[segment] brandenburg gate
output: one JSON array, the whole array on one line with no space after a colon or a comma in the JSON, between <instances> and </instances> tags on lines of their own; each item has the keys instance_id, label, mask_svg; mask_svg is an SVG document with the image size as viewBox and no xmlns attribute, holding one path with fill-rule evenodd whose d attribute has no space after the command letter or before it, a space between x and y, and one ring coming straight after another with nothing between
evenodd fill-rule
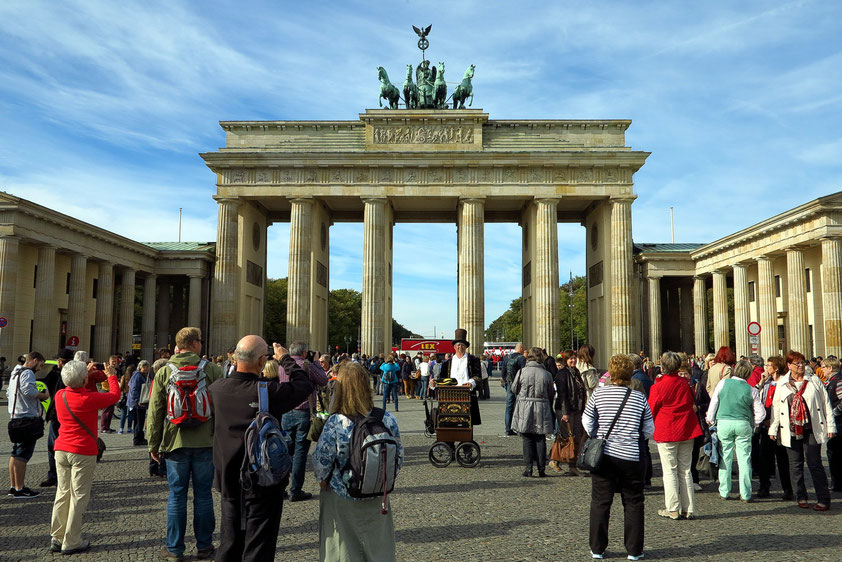
<instances>
[{"instance_id":1,"label":"brandenburg gate","mask_svg":"<svg viewBox=\"0 0 842 562\"><path fill-rule=\"evenodd\" d=\"M493 120L480 109L371 109L349 121L221 121L226 137L224 148L200 155L217 176L218 230L211 317L211 349L217 352L234 344L243 333L262 333L267 227L276 222L290 222L287 339L306 339L314 349L327 349L327 335L330 226L339 221L364 223L361 348L365 354L387 352L391 347L393 255L392 244L393 226L398 222L453 222L457 224L458 322L475 342L484 340L484 226L486 222L517 222L522 228L523 342L553 350L560 346L559 303L558 222L577 222L586 227L589 341L595 344L602 365L612 353L638 351L640 344L637 325L637 283L632 281L631 205L634 199L633 175L644 163L649 153L632 150L624 141L630 120Z\"/></svg>"}]
</instances>

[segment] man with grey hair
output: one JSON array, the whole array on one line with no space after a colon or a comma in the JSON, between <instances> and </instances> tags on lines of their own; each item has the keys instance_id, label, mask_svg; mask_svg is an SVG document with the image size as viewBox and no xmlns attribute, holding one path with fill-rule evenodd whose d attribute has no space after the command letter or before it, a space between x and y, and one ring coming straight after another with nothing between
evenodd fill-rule
<instances>
[{"instance_id":1,"label":"man with grey hair","mask_svg":"<svg viewBox=\"0 0 842 562\"><path fill-rule=\"evenodd\" d=\"M246 429L254 418L259 404L258 395L262 372L267 360L267 344L260 336L250 335L241 339L235 349L236 371L212 386L210 391L216 406L214 420L214 456L215 486L221 493L221 539L216 561L269 560L274 558L283 505L282 496L287 479L272 487L254 487L246 491L241 487L240 472L245 453L244 438ZM266 382L269 413L279 419L309 395L314 389L306 373L281 345L276 343L273 347L273 357L283 368L290 382Z\"/></svg>"},{"instance_id":2,"label":"man with grey hair","mask_svg":"<svg viewBox=\"0 0 842 562\"><path fill-rule=\"evenodd\" d=\"M293 458L293 464L290 483L289 496L291 503L311 499L312 494L303 491L307 457L311 443L307 438L310 427L310 409L316 405L316 388L327 385L328 380L324 370L315 358L319 356L316 352L308 351L308 342L300 341L294 341L289 348L289 354L298 366L305 369L314 388L306 400L290 411L284 414L281 419L282 428L289 434L289 439L292 444L290 452ZM290 381L289 375L282 365L279 371L279 382L284 383Z\"/></svg>"}]
</instances>

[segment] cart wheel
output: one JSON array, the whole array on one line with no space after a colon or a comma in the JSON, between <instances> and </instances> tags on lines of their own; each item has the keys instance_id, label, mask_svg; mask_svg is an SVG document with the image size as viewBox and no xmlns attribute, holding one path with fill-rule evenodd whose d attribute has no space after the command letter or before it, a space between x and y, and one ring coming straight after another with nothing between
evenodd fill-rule
<instances>
[{"instance_id":1,"label":"cart wheel","mask_svg":"<svg viewBox=\"0 0 842 562\"><path fill-rule=\"evenodd\" d=\"M471 468L476 467L481 458L480 447L475 441L467 441L462 443L457 447L455 455L457 461L462 467Z\"/></svg>"},{"instance_id":2,"label":"cart wheel","mask_svg":"<svg viewBox=\"0 0 842 562\"><path fill-rule=\"evenodd\" d=\"M431 447L429 453L429 460L435 467L442 468L447 467L453 460L454 456L454 452L451 445L445 442L437 441Z\"/></svg>"}]
</instances>

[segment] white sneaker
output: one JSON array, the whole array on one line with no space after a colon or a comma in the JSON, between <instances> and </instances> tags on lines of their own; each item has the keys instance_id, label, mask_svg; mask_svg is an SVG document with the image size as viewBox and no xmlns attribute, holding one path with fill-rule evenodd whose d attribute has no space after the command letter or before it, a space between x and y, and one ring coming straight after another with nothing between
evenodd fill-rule
<instances>
[{"instance_id":1,"label":"white sneaker","mask_svg":"<svg viewBox=\"0 0 842 562\"><path fill-rule=\"evenodd\" d=\"M637 561L644 559L644 553L640 553L642 554L636 556L632 555L628 555L627 558L628 560Z\"/></svg>"},{"instance_id":2,"label":"white sneaker","mask_svg":"<svg viewBox=\"0 0 842 562\"><path fill-rule=\"evenodd\" d=\"M604 555L602 554L598 554L591 552L590 552L592 559L604 559Z\"/></svg>"}]
</instances>

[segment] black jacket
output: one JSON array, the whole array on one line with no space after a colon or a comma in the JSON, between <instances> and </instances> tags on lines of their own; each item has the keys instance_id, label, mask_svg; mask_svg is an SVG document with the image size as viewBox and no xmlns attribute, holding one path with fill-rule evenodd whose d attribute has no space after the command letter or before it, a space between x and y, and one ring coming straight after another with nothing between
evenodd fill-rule
<instances>
[{"instance_id":1,"label":"black jacket","mask_svg":"<svg viewBox=\"0 0 842 562\"><path fill-rule=\"evenodd\" d=\"M255 374L235 372L228 377L217 380L209 388L214 406L214 433L213 456L215 472L214 486L225 498L239 498L241 493L240 480L240 471L245 452L244 439L245 431L253 420L258 409L258 382L267 380L260 378ZM314 390L308 375L288 354L281 358L280 364L290 376L290 383L280 383L275 380L268 380L269 410L280 422L281 416L305 401Z\"/></svg>"},{"instance_id":2,"label":"black jacket","mask_svg":"<svg viewBox=\"0 0 842 562\"><path fill-rule=\"evenodd\" d=\"M561 415L568 415L572 413L583 413L586 403L586 391L583 379L578 369L565 366L563 369L559 370L555 376L554 381L556 385L556 396L555 409L559 411Z\"/></svg>"}]
</instances>

